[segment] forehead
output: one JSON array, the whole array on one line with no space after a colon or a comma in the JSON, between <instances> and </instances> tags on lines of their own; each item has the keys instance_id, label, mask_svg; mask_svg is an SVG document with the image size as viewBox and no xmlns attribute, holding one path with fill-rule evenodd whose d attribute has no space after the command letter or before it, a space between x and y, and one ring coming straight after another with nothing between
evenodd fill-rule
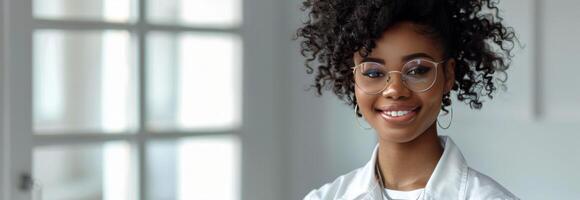
<instances>
[{"instance_id":1,"label":"forehead","mask_svg":"<svg viewBox=\"0 0 580 200\"><path fill-rule=\"evenodd\" d=\"M409 22L402 22L393 26L384 32L382 36L375 42L376 46L369 55L368 57L376 58L384 60L386 64L395 64L400 63L405 56L418 53L424 53L438 60L443 59L443 51L440 47L439 43L427 35L420 32L421 28L420 26ZM355 62L359 62L362 58L357 51L354 56Z\"/></svg>"}]
</instances>

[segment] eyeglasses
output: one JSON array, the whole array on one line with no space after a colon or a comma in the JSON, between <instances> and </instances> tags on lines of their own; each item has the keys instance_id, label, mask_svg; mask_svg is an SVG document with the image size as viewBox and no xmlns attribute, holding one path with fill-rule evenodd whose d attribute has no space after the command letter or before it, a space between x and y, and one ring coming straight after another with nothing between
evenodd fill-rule
<instances>
[{"instance_id":1,"label":"eyeglasses","mask_svg":"<svg viewBox=\"0 0 580 200\"><path fill-rule=\"evenodd\" d=\"M383 64L375 62L364 62L354 67L352 67L354 76L355 84L357 87L367 94L373 95L378 94L385 90L392 79L391 77L391 73L397 73L401 75L402 81L407 88L415 92L424 92L430 89L436 81L437 77L437 69L439 65L445 62L445 60L439 62L423 59L414 59L404 64L401 71L389 71Z\"/></svg>"}]
</instances>

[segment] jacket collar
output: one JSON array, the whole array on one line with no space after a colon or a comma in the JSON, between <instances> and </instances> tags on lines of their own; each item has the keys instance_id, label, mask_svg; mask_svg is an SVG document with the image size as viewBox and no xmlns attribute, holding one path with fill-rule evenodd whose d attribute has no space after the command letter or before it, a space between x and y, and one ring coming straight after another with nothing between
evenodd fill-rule
<instances>
[{"instance_id":1,"label":"jacket collar","mask_svg":"<svg viewBox=\"0 0 580 200\"><path fill-rule=\"evenodd\" d=\"M441 142L444 149L442 156L438 162L434 171L426 185L424 199L444 199L442 195L449 198L449 194L457 194L458 199L463 199L467 182L468 167L463 156L453 141L447 136L439 136ZM365 166L357 170L356 174L350 185L349 190L345 192L343 199L380 199L382 189L375 177L375 163L379 145L377 144L375 147L370 160Z\"/></svg>"}]
</instances>

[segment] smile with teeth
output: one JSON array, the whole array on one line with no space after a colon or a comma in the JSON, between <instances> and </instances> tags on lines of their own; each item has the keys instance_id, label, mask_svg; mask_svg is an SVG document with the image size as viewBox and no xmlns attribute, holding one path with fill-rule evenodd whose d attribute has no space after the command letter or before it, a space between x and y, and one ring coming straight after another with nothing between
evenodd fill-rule
<instances>
[{"instance_id":1,"label":"smile with teeth","mask_svg":"<svg viewBox=\"0 0 580 200\"><path fill-rule=\"evenodd\" d=\"M378 109L379 112L381 117L385 120L390 123L399 124L404 124L409 123L415 119L418 111L419 111L420 107L416 107L412 108L408 107L404 107L402 108L394 108Z\"/></svg>"},{"instance_id":2,"label":"smile with teeth","mask_svg":"<svg viewBox=\"0 0 580 200\"><path fill-rule=\"evenodd\" d=\"M393 117L397 117L404 116L410 113L412 111L386 111L382 112L389 116Z\"/></svg>"}]
</instances>

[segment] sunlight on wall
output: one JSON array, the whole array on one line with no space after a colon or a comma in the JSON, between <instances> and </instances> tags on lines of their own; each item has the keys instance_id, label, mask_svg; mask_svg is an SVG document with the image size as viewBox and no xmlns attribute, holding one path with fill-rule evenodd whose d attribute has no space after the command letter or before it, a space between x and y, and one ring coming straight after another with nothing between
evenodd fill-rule
<instances>
[{"instance_id":1,"label":"sunlight on wall","mask_svg":"<svg viewBox=\"0 0 580 200\"><path fill-rule=\"evenodd\" d=\"M130 167L133 160L131 156L132 155L131 146L126 143L106 143L103 147L102 167L103 171L103 179L102 183L103 193L103 200L117 200L136 199L136 190L134 182L133 183L135 171Z\"/></svg>"},{"instance_id":2,"label":"sunlight on wall","mask_svg":"<svg viewBox=\"0 0 580 200\"><path fill-rule=\"evenodd\" d=\"M104 17L105 21L120 22L127 21L131 16L129 14L133 12L128 12L126 11L131 11L132 0L104 0L103 5L103 19Z\"/></svg>"},{"instance_id":3,"label":"sunlight on wall","mask_svg":"<svg viewBox=\"0 0 580 200\"><path fill-rule=\"evenodd\" d=\"M189 128L210 127L235 127L239 126L241 113L240 108L241 103L240 98L241 83L239 66L241 61L239 52L241 47L239 39L228 35L212 34L192 34L188 35L180 35L178 45L179 53L178 64L180 67L178 74L178 95L177 100L178 110L178 123L179 127Z\"/></svg>"},{"instance_id":4,"label":"sunlight on wall","mask_svg":"<svg viewBox=\"0 0 580 200\"><path fill-rule=\"evenodd\" d=\"M212 136L213 137L191 139L182 141L179 145L177 170L179 173L177 178L178 182L178 200L205 199L238 200L240 195L239 187L240 167L240 153L239 141L237 137L227 138Z\"/></svg>"},{"instance_id":5,"label":"sunlight on wall","mask_svg":"<svg viewBox=\"0 0 580 200\"><path fill-rule=\"evenodd\" d=\"M36 123L45 124L53 123L62 118L64 108L63 106L68 102L66 102L63 79L65 72L63 69L64 60L63 49L64 40L63 35L53 32L49 32L41 35L37 35L35 39L36 43L34 65L34 93L33 97L35 97L34 106ZM42 90L38 88L45 87L49 89ZM50 51L44 51L47 49L53 49ZM42 97L42 99L35 100L40 97Z\"/></svg>"},{"instance_id":6,"label":"sunlight on wall","mask_svg":"<svg viewBox=\"0 0 580 200\"><path fill-rule=\"evenodd\" d=\"M242 14L241 11L241 0L180 0L180 7L179 13L181 21L187 23L206 26L235 26L241 23Z\"/></svg>"},{"instance_id":7,"label":"sunlight on wall","mask_svg":"<svg viewBox=\"0 0 580 200\"><path fill-rule=\"evenodd\" d=\"M131 75L132 68L129 62L130 56L130 36L128 32L110 31L106 31L103 35L102 62L102 76L101 87L102 98L101 102L102 116L101 115L102 128L107 132L112 132L123 131L129 128L130 113L134 111L130 105L136 100L133 97L134 92L130 86L133 81L130 77L136 77Z\"/></svg>"}]
</instances>

